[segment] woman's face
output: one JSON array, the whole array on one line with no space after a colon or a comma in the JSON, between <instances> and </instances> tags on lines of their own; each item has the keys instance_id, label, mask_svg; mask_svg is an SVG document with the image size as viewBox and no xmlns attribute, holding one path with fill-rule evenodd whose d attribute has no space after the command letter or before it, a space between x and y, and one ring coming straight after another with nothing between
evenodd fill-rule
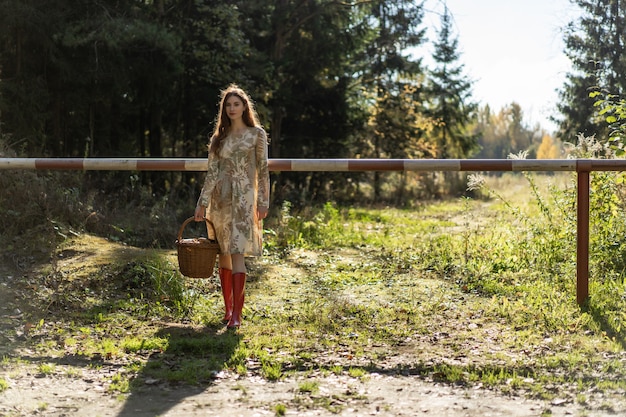
<instances>
[{"instance_id":1,"label":"woman's face","mask_svg":"<svg viewBox=\"0 0 626 417\"><path fill-rule=\"evenodd\" d=\"M236 95L232 95L226 99L225 106L225 110L230 120L234 121L238 119L241 119L245 108L243 101Z\"/></svg>"}]
</instances>

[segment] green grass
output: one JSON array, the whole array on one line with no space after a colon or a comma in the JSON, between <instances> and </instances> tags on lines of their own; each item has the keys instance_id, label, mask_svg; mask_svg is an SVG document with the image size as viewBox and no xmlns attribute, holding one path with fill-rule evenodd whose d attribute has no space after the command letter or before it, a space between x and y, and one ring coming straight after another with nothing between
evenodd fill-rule
<instances>
[{"instance_id":1,"label":"green grass","mask_svg":"<svg viewBox=\"0 0 626 417\"><path fill-rule=\"evenodd\" d=\"M43 375L50 375L54 373L55 371L55 366L52 364L47 363L43 363L38 366L38 371Z\"/></svg>"},{"instance_id":2,"label":"green grass","mask_svg":"<svg viewBox=\"0 0 626 417\"><path fill-rule=\"evenodd\" d=\"M318 392L319 392L319 383L315 381L304 381L300 383L298 388L299 392L303 393L307 393L314 394Z\"/></svg>"},{"instance_id":3,"label":"green grass","mask_svg":"<svg viewBox=\"0 0 626 417\"><path fill-rule=\"evenodd\" d=\"M282 416L286 415L287 409L287 407L283 404L278 404L274 406L275 415L278 416Z\"/></svg>"},{"instance_id":4,"label":"green grass","mask_svg":"<svg viewBox=\"0 0 626 417\"><path fill-rule=\"evenodd\" d=\"M29 340L41 355L69 354L92 359L123 362L126 368L109 379L109 390L126 394L149 380L197 385L210 383L220 372L258 376L272 382L306 375L297 391L314 395L320 384L312 375L345 375L364 382L370 373L413 374L425 380L464 386L479 385L504 392L544 399L555 397L551 387L567 387L563 394L573 402L591 409L609 393L620 394L626 387L626 296L622 270L608 273L605 260L611 258L612 265L619 265L609 234L621 233L619 224L600 229L592 245L591 300L582 308L575 303L575 225L567 208L573 196L563 177L538 176L527 178L511 175L489 180L491 198L460 199L422 204L419 209L337 207L332 203L295 212L286 202L279 217L267 223L266 256L248 261L249 277L243 327L238 332L226 331L221 323L222 301L217 280L188 280L177 274L173 251L143 251L130 258L112 255L101 269L58 282L61 298L42 291L40 302L50 306L51 317L32 330ZM121 254L120 244L98 242L98 250ZM78 252L90 241L79 237L63 246ZM283 415L294 404L277 404L276 415ZM314 398L323 407L333 409L329 398ZM15 368L11 360L3 359L3 368Z\"/></svg>"}]
</instances>

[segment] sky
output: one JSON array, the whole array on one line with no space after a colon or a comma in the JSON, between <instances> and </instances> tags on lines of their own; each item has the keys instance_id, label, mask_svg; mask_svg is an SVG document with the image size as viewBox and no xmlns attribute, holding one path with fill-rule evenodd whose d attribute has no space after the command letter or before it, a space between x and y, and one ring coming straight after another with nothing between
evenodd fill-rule
<instances>
[{"instance_id":1,"label":"sky","mask_svg":"<svg viewBox=\"0 0 626 417\"><path fill-rule=\"evenodd\" d=\"M553 132L557 127L548 120L551 115L559 116L556 107L558 97L555 90L564 86L566 72L570 71L570 61L564 56L563 28L576 14L576 8L567 0L446 0L447 6L451 13L454 33L458 40L458 51L460 55L460 63L464 65L465 73L473 83L473 99L482 105L489 104L493 113L498 111L504 106L516 101L522 107L525 122L532 127L537 123L548 132ZM443 10L443 0L426 0L424 23L429 29L428 35L430 44L437 39L437 34L433 29L440 27L440 14Z\"/></svg>"}]
</instances>

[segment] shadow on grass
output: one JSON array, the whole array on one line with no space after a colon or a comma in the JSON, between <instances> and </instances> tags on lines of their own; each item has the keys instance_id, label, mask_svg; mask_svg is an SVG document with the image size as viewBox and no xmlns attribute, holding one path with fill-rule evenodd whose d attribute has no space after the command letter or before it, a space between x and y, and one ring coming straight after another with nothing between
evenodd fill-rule
<instances>
[{"instance_id":1,"label":"shadow on grass","mask_svg":"<svg viewBox=\"0 0 626 417\"><path fill-rule=\"evenodd\" d=\"M177 407L177 413L183 415L192 407L196 412L203 407L210 407L201 400L185 402L193 397L201 394L214 384L220 373L228 366L237 366L231 362L237 362L236 352L243 336L237 331L227 330L224 325L211 323L203 327L175 323L171 323L156 332L153 336L167 339L167 348L162 352L153 354L132 382L130 395L126 398L123 408L116 416L121 417L139 416L144 417L162 415L173 408ZM266 269L255 261L247 260L248 280L246 287L246 294L253 292L255 284L262 281L265 275Z\"/></svg>"},{"instance_id":2,"label":"shadow on grass","mask_svg":"<svg viewBox=\"0 0 626 417\"><path fill-rule=\"evenodd\" d=\"M206 391L213 383L232 356L240 342L241 336L236 332L223 330L222 326L192 328L181 325L172 325L161 329L154 335L167 340L167 348L161 352L152 353L144 365L135 375L130 383L130 392L124 400L124 404L116 415L120 417L154 417L166 414L173 408L179 407L176 413L182 415L191 407L195 410L203 406L202 401L184 403L189 399ZM69 366L86 370L100 368L112 375L128 373L128 364L108 360L99 356L87 356L71 354L55 356L20 354L19 360L34 365L50 364L60 366Z\"/></svg>"},{"instance_id":3,"label":"shadow on grass","mask_svg":"<svg viewBox=\"0 0 626 417\"><path fill-rule=\"evenodd\" d=\"M82 369L107 369L114 379L105 378L103 384L119 383L120 389L112 388L110 392L127 391L118 416L155 416L162 415L210 387L232 357L240 342L241 336L237 332L227 331L221 323L210 321L205 326L174 322L152 322L147 324L155 329L147 338L163 339L162 349L147 348L129 356L125 361L108 360L105 353L72 354L67 351L58 356L23 355L23 348L32 349L37 343L54 342L61 346L67 337L86 340L63 332L57 337L54 332L61 327L74 331L79 328L89 329L97 327L99 323L116 323L117 317L109 320L109 316L134 315L138 320L155 319L162 315L152 315L152 307L165 302L154 290L151 275L155 273L146 260L152 259L151 252L136 248L114 245L94 248L88 245L64 250L59 256L62 261L55 264L47 275L39 271L44 263L34 265L19 275L1 271L0 283L12 291L0 292L0 353L9 358L15 356L28 363L66 365ZM123 320L117 323L118 328L108 328L98 337L115 339L120 337L119 326L125 325ZM206 285L196 285L193 289L200 294L206 295L215 290L215 283L206 281ZM33 330L15 333L27 325ZM187 285L182 285L182 291L188 290ZM38 327L40 320L45 326ZM89 273L82 273L88 267ZM167 277L171 272L165 271Z\"/></svg>"},{"instance_id":4,"label":"shadow on grass","mask_svg":"<svg viewBox=\"0 0 626 417\"><path fill-rule=\"evenodd\" d=\"M600 307L592 302L594 301L587 299L581 308L582 311L590 315L593 319L599 325L601 330L611 339L619 343L622 349L626 350L626 339L623 332L616 328L615 324L610 322L608 319L607 313Z\"/></svg>"},{"instance_id":5,"label":"shadow on grass","mask_svg":"<svg viewBox=\"0 0 626 417\"><path fill-rule=\"evenodd\" d=\"M182 325L171 325L158 331L155 336L167 339L167 348L162 352L152 354L147 362L132 381L130 394L126 399L123 407L117 416L158 416L179 405L189 398L202 393L210 386L232 356L240 341L241 336L237 332L226 331L220 326L193 328Z\"/></svg>"}]
</instances>

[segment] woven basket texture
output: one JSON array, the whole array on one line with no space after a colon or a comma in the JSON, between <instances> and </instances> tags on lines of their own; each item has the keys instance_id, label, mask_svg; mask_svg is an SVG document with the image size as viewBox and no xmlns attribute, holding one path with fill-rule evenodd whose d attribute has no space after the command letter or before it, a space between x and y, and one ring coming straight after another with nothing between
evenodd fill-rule
<instances>
[{"instance_id":1,"label":"woven basket texture","mask_svg":"<svg viewBox=\"0 0 626 417\"><path fill-rule=\"evenodd\" d=\"M220 251L218 241L208 238L202 237L182 238L184 230L189 223L194 220L194 217L190 217L181 225L176 242L179 267L181 274L190 278L208 278L213 276L215 267L216 259ZM213 224L206 218L208 237L215 236Z\"/></svg>"}]
</instances>

